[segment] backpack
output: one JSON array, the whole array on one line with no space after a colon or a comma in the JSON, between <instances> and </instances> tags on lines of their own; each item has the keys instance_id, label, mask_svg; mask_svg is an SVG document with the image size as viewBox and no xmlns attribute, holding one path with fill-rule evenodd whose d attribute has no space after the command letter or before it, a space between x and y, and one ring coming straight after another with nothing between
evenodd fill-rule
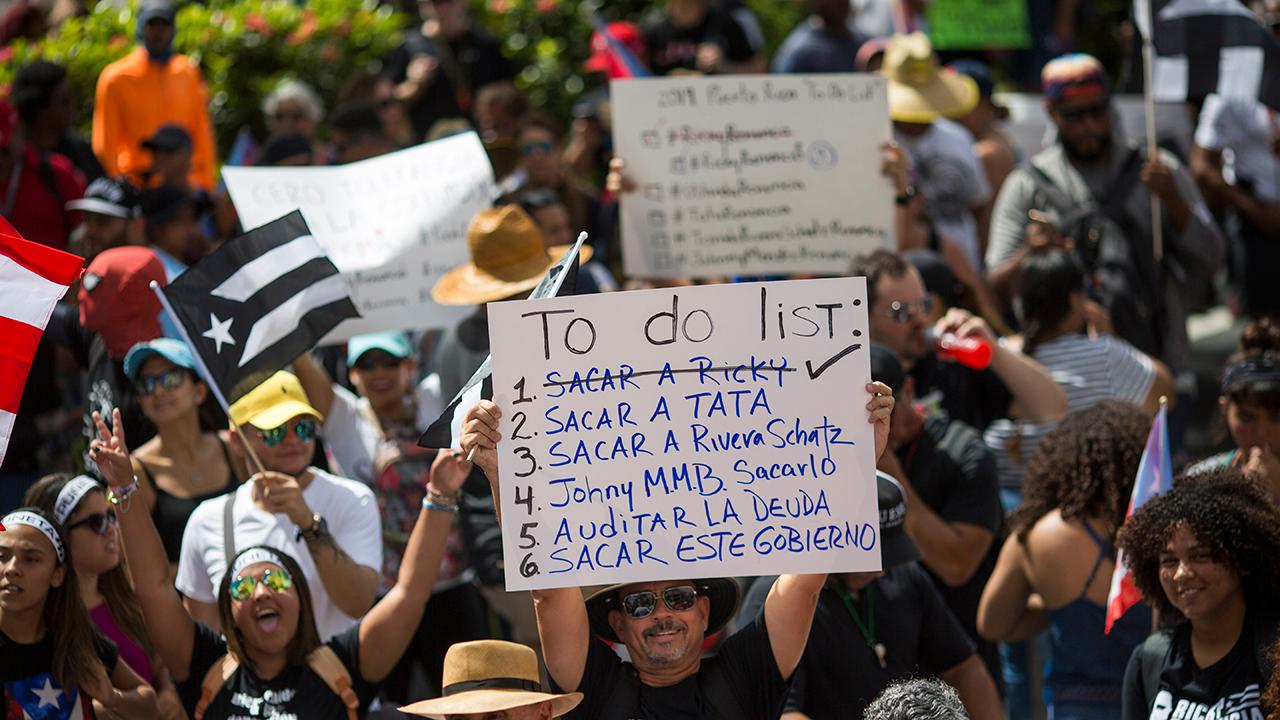
<instances>
[{"instance_id":1,"label":"backpack","mask_svg":"<svg viewBox=\"0 0 1280 720\"><path fill-rule=\"evenodd\" d=\"M1079 203L1055 183L1043 170L1031 163L1025 166L1037 192L1059 216L1059 231L1075 241L1075 252L1085 272L1089 296L1108 310L1118 335L1151 357L1162 357L1165 318L1157 266L1150 251L1141 245L1145 239L1143 232L1123 207L1138 184L1144 157L1140 149L1131 149L1105 193L1083 204Z\"/></svg>"},{"instance_id":2,"label":"backpack","mask_svg":"<svg viewBox=\"0 0 1280 720\"><path fill-rule=\"evenodd\" d=\"M357 720L358 716L359 700L352 686L350 673L328 645L320 645L307 656L307 664L343 702L347 709L348 720ZM230 678L239 668L239 662L228 653L215 661L206 674L201 685L201 695L195 706L193 716L195 720L202 720L209 705Z\"/></svg>"}]
</instances>

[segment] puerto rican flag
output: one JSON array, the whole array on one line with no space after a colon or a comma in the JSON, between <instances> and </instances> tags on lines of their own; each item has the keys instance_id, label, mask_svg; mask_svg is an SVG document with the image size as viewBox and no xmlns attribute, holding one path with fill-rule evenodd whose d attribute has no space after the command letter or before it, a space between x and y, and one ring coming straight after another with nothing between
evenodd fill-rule
<instances>
[{"instance_id":1,"label":"puerto rican flag","mask_svg":"<svg viewBox=\"0 0 1280 720\"><path fill-rule=\"evenodd\" d=\"M67 693L59 686L50 673L45 672L20 680L10 680L3 683L3 717L27 720L91 720L94 716L89 703L83 701L80 693Z\"/></svg>"},{"instance_id":2,"label":"puerto rican flag","mask_svg":"<svg viewBox=\"0 0 1280 720\"><path fill-rule=\"evenodd\" d=\"M1126 517L1130 517L1148 500L1169 490L1172 485L1172 466L1169 448L1166 407L1162 404L1153 422L1140 463ZM1108 598L1105 630L1107 634L1128 609L1142 601L1142 595L1134 583L1125 555L1122 551L1117 558Z\"/></svg>"},{"instance_id":3,"label":"puerto rican flag","mask_svg":"<svg viewBox=\"0 0 1280 720\"><path fill-rule=\"evenodd\" d=\"M83 271L83 258L23 239L9 223L0 217L0 463L2 463L12 431L31 364L41 337L56 304Z\"/></svg>"}]
</instances>

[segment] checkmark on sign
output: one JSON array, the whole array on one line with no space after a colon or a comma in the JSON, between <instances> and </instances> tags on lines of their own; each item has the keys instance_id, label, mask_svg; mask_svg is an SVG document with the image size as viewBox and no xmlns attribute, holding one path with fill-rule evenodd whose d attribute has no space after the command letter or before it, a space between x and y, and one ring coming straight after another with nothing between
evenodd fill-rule
<instances>
[{"instance_id":1,"label":"checkmark on sign","mask_svg":"<svg viewBox=\"0 0 1280 720\"><path fill-rule=\"evenodd\" d=\"M831 366L849 354L861 348L861 343L854 343L845 348L818 366L815 371L811 360L806 360L806 367L811 380L816 379Z\"/></svg>"}]
</instances>

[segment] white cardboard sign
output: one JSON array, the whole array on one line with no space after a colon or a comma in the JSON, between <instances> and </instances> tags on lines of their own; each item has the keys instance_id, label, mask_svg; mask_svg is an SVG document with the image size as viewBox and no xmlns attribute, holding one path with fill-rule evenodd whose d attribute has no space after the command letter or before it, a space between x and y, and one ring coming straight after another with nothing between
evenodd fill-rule
<instances>
[{"instance_id":1,"label":"white cardboard sign","mask_svg":"<svg viewBox=\"0 0 1280 720\"><path fill-rule=\"evenodd\" d=\"M869 369L865 278L843 278L676 288L489 304L494 397L503 415L499 453L506 586L508 591L662 579L876 570L880 568L874 441L865 406Z\"/></svg>"},{"instance_id":2,"label":"white cardboard sign","mask_svg":"<svg viewBox=\"0 0 1280 720\"><path fill-rule=\"evenodd\" d=\"M732 76L619 80L610 85L616 148L637 188L621 198L621 225L626 273L638 277L703 277L805 273L843 274L855 255L890 246L893 236L893 190L881 173L880 145L891 138L886 79L875 75L836 74L804 76Z\"/></svg>"},{"instance_id":3,"label":"white cardboard sign","mask_svg":"<svg viewBox=\"0 0 1280 720\"><path fill-rule=\"evenodd\" d=\"M328 334L322 343L336 343L361 333L449 326L470 309L441 306L430 298L430 289L446 271L468 261L466 230L474 214L489 205L493 179L491 166L476 134L468 133L343 166L282 168L223 168L223 176L244 228L256 227L299 208L315 237L350 284L354 303L363 317L345 321Z\"/></svg>"}]
</instances>

